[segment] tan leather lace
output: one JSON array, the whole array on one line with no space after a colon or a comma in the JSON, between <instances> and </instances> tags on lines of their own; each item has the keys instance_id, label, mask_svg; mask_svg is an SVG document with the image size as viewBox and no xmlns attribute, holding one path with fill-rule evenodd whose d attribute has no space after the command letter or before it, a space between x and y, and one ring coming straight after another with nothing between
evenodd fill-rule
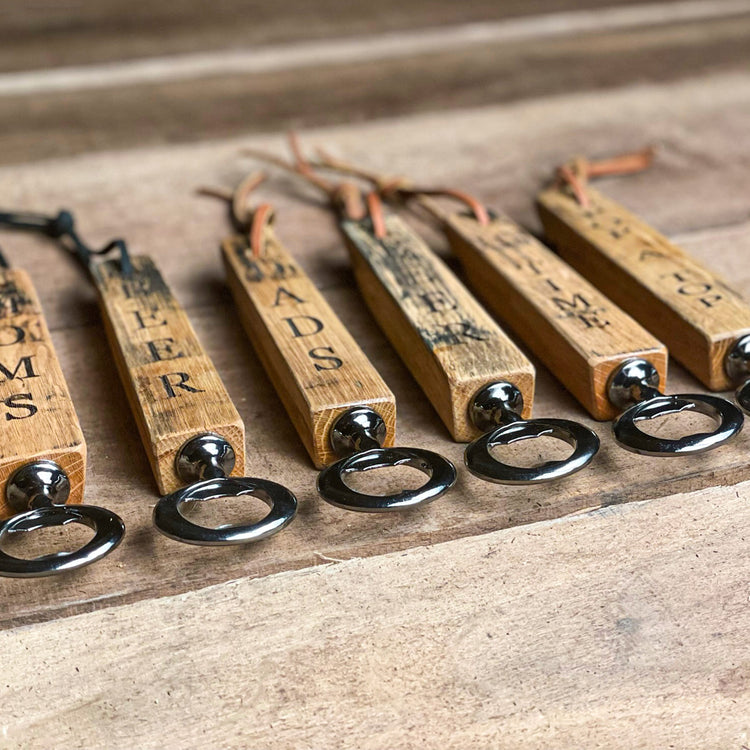
<instances>
[{"instance_id":1,"label":"tan leather lace","mask_svg":"<svg viewBox=\"0 0 750 750\"><path fill-rule=\"evenodd\" d=\"M420 196L449 197L466 205L481 225L486 226L490 222L489 214L486 208L478 199L466 192L450 188L438 187L424 187L415 185L405 177L388 177L363 168L341 159L337 159L324 150L317 148L318 160L315 165L342 173L351 175L369 182L380 197L387 202L403 202L411 198Z\"/></svg>"},{"instance_id":2,"label":"tan leather lace","mask_svg":"<svg viewBox=\"0 0 750 750\"><path fill-rule=\"evenodd\" d=\"M569 186L577 201L584 207L588 207L590 202L586 187L590 179L605 176L631 174L645 170L652 164L654 156L654 150L651 146L636 152L628 153L607 159L595 161L590 161L584 157L576 157L558 168L556 172L556 181L559 187Z\"/></svg>"},{"instance_id":3,"label":"tan leather lace","mask_svg":"<svg viewBox=\"0 0 750 750\"><path fill-rule=\"evenodd\" d=\"M197 191L201 194L216 197L227 201L230 205L233 222L240 230L248 233L251 251L254 258L261 257L265 249L266 228L271 224L274 218L274 210L272 205L268 203L262 203L253 209L249 207L251 194L267 177L263 172L254 172L244 179L234 191L210 187L202 187Z\"/></svg>"}]
</instances>

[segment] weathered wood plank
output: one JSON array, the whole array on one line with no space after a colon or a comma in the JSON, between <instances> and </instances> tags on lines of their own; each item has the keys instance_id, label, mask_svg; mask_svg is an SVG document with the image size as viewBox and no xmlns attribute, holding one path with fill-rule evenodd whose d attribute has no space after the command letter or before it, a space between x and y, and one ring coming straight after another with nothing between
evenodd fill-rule
<instances>
[{"instance_id":1,"label":"weathered wood plank","mask_svg":"<svg viewBox=\"0 0 750 750\"><path fill-rule=\"evenodd\" d=\"M467 0L459 4L445 0L414 0L407 4L392 0L382 0L376 4L351 3L347 0L319 0L314 4L301 0L289 0L282 5L256 0L225 0L208 8L202 0L176 0L163 4L135 4L121 0L84 0L75 4L47 5L3 3L3 24L0 30L0 70L18 70L94 63L148 56L159 56L220 48L237 48L316 38L378 33L423 27L492 20L571 10L568 0L510 0L500 3L489 0ZM642 4L643 0L578 0L576 8L581 9Z\"/></svg>"},{"instance_id":2,"label":"weathered wood plank","mask_svg":"<svg viewBox=\"0 0 750 750\"><path fill-rule=\"evenodd\" d=\"M64 746L161 748L168 741L178 747L542 748L613 748L698 747L708 750L745 747L750 736L750 663L748 659L747 585L750 485L745 484L593 513L586 516L413 550L407 555L390 555L255 580L243 579L183 596L160 599L0 634L5 676L0 691L3 710L1 745L9 750Z\"/></svg>"},{"instance_id":3,"label":"weathered wood plank","mask_svg":"<svg viewBox=\"0 0 750 750\"><path fill-rule=\"evenodd\" d=\"M235 75L97 90L0 97L0 163L17 163L90 151L146 144L188 142L247 133L316 126L437 110L453 110L579 90L599 90L645 80L663 82L703 74L746 69L750 16L613 32L479 45L432 54L366 62L348 61L346 65L315 66L258 75Z\"/></svg>"},{"instance_id":4,"label":"weathered wood plank","mask_svg":"<svg viewBox=\"0 0 750 750\"><path fill-rule=\"evenodd\" d=\"M255 576L317 564L323 555L337 558L370 555L552 518L589 508L649 498L667 491L690 490L718 483L728 484L750 477L747 461L750 435L719 451L687 459L668 460L636 456L616 447L606 424L597 426L540 366L536 414L576 419L600 431L603 447L592 468L558 484L533 488L490 485L462 471L455 491L421 511L382 519L343 512L320 501L314 489L315 474L303 445L235 317L226 310L193 310L192 320L248 427L247 473L273 479L287 485L300 499L300 513L294 524L276 538L247 549L218 550L189 548L157 535L151 525L151 511L158 493L111 356L103 344L104 330L94 325L56 332L55 339L89 445L89 471L86 501L108 507L123 517L129 531L118 553L70 577L36 581L32 588L25 581L0 580L0 597L5 603L0 618L0 627L63 616L112 604L184 591L242 576ZM335 309L343 310L354 334L399 399L399 443L437 451L461 465L463 446L455 443L378 330L363 311L352 316L358 297L352 289L327 293ZM517 460L537 461L548 446L526 442L513 453ZM412 479L404 473L369 479L368 487L374 490ZM671 390L695 390L694 382L676 367L672 369ZM247 518L246 505L236 504L221 512L225 522Z\"/></svg>"},{"instance_id":5,"label":"weathered wood plank","mask_svg":"<svg viewBox=\"0 0 750 750\"><path fill-rule=\"evenodd\" d=\"M297 521L280 536L248 550L195 550L156 535L149 524L156 488L100 325L94 291L76 264L42 239L2 233L4 251L30 269L53 330L53 338L90 448L87 499L121 513L130 531L118 553L71 578L34 582L0 581L3 626L88 610L114 603L188 590L211 583L310 565L320 560L316 553L338 557L369 555L555 517L584 508L743 479L746 475L749 434L728 448L688 460L661 460L635 456L614 447L606 425L599 426L604 445L592 468L558 485L531 489L492 486L463 473L456 490L428 508L400 518L365 518L324 505L314 494L315 470L241 329L223 279L218 246L227 229L223 206L194 197L190 186L208 183L233 185L251 165L237 161L238 141L198 146L122 152L0 170L0 190L15 207L50 208L66 204L78 210L80 231L96 245L118 234L129 238L132 251L152 253L189 315L248 427L248 473L278 479L299 495L301 507ZM632 139L663 137L666 148L649 174L607 181L605 190L669 234L680 233L679 242L743 288L750 288L750 269L735 250L750 239L750 225L686 235L686 230L746 218L749 172L740 154L750 153L750 80L739 75L674 85L641 87L592 96L578 95L485 110L367 124L312 134L306 141L326 143L357 160L387 171L400 169L422 181L464 186L517 218L533 217L533 191L558 161L585 150L595 156L640 146ZM329 215L311 202L300 201L297 183L280 181L274 194L279 236L319 286L396 395L400 412L399 442L433 449L460 463L462 448L453 442L383 338L355 290L341 239ZM585 420L584 411L539 366L536 414ZM677 367L671 368L670 390L696 390L696 383ZM277 147L277 139L253 139L255 147ZM526 443L526 457L536 456L540 444Z\"/></svg>"}]
</instances>

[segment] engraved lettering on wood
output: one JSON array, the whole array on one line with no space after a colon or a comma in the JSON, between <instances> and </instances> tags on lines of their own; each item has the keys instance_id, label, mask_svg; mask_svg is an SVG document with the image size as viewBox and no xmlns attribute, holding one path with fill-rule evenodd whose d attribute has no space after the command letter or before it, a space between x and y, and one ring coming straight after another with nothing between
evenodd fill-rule
<instances>
[{"instance_id":1,"label":"engraved lettering on wood","mask_svg":"<svg viewBox=\"0 0 750 750\"><path fill-rule=\"evenodd\" d=\"M237 458L232 475L244 475L245 457L244 426L213 364L204 351L185 313L169 289L152 260L145 255L132 258L134 269L132 277L123 277L118 261L107 261L96 266L92 275L98 288L108 337L161 493L172 492L183 485L174 468L175 456L188 439L206 432L215 432L226 438L234 448Z\"/></svg>"},{"instance_id":2,"label":"engraved lettering on wood","mask_svg":"<svg viewBox=\"0 0 750 750\"><path fill-rule=\"evenodd\" d=\"M452 249L461 261L471 286L477 291L484 302L506 322L596 419L613 419L618 413L606 397L610 374L626 359L641 357L648 359L658 368L662 384L666 383L667 349L654 337L545 246L507 217L495 217L488 226L481 226L472 216L450 212L443 217Z\"/></svg>"},{"instance_id":3,"label":"engraved lettering on wood","mask_svg":"<svg viewBox=\"0 0 750 750\"><path fill-rule=\"evenodd\" d=\"M612 200L589 188L590 206L584 208L566 191L552 188L539 193L537 205L547 235L563 257L668 346L672 355L712 390L724 390L733 386L723 369L725 356L736 340L750 331L750 305L721 278L707 269L653 228Z\"/></svg>"},{"instance_id":4,"label":"engraved lettering on wood","mask_svg":"<svg viewBox=\"0 0 750 750\"><path fill-rule=\"evenodd\" d=\"M385 383L320 292L277 239L272 229L267 228L262 258L254 258L245 238L237 236L224 241L222 251L228 281L246 330L316 467L323 468L339 458L331 450L329 432L337 418L352 406L370 406L382 416L387 426L386 446L394 445L396 410L395 399Z\"/></svg>"},{"instance_id":5,"label":"engraved lettering on wood","mask_svg":"<svg viewBox=\"0 0 750 750\"><path fill-rule=\"evenodd\" d=\"M44 319L39 301L30 279L23 270L3 269L0 273L0 423L0 519L17 512L7 505L5 490L8 479L18 468L36 459L49 459L58 463L68 475L71 485L69 502L78 503L83 502L86 456L86 449L79 422Z\"/></svg>"},{"instance_id":6,"label":"engraved lettering on wood","mask_svg":"<svg viewBox=\"0 0 750 750\"><path fill-rule=\"evenodd\" d=\"M382 328L445 423L455 440L468 441L480 434L469 420L468 408L476 392L486 384L502 380L513 382L524 394L524 416L530 416L532 410L535 372L530 362L447 267L399 217L390 214L386 219L387 236L380 242L372 236L368 222L343 222L342 227L349 244L354 271L364 298Z\"/></svg>"}]
</instances>

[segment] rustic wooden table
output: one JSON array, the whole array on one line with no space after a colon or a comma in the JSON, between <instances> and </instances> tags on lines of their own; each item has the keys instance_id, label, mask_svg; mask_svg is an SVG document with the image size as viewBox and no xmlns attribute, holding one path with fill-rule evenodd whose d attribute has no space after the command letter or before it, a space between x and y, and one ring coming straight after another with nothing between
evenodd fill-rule
<instances>
[{"instance_id":1,"label":"rustic wooden table","mask_svg":"<svg viewBox=\"0 0 750 750\"><path fill-rule=\"evenodd\" d=\"M282 152L285 129L302 129L304 139L382 170L464 187L538 232L531 198L560 162L575 152L601 156L655 144L659 157L649 173L601 182L601 187L729 277L744 292L750 285L750 0L676 1L646 5L612 0L447 3L420 0L363 5L336 0L275 4L230 0L210 6L190 0L138 8L118 0L83 1L72 7L7 7L0 32L0 205L47 211L69 206L92 243L124 235L134 251L153 255L187 311L246 422L249 473L285 482L300 497L300 516L284 534L250 549L186 548L154 533L149 517L158 493L100 325L93 292L75 263L41 238L4 233L0 242L10 261L29 270L39 291L89 446L87 499L120 512L129 530L118 552L78 574L43 581L0 580L0 748L227 747L333 748L428 747L743 748L750 746L749 501L748 435L716 454L666 462L619 451L601 424L603 448L592 469L557 485L532 489L490 486L463 473L456 491L423 510L399 517L360 517L323 504L314 493L314 469L239 324L224 284L217 246L227 231L225 207L194 194L200 184L232 186L256 164L238 154L245 145ZM463 455L360 303L335 226L314 192L278 175L259 194L277 205L277 229L385 377L399 401L399 441L438 450L459 463ZM587 420L581 408L540 365L536 414ZM685 371L671 363L670 390L701 390ZM534 444L521 447L519 457L534 458ZM437 250L447 256L445 244L427 231ZM237 503L216 513L241 513Z\"/></svg>"}]
</instances>

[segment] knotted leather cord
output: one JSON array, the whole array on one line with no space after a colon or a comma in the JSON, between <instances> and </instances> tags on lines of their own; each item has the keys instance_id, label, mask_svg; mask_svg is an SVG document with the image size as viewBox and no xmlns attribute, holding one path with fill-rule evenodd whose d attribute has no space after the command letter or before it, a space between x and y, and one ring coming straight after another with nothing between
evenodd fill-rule
<instances>
[{"instance_id":1,"label":"knotted leather cord","mask_svg":"<svg viewBox=\"0 0 750 750\"><path fill-rule=\"evenodd\" d=\"M358 186L352 182L333 183L325 179L316 173L312 165L302 153L295 133L289 133L289 142L295 160L290 163L281 158L271 154L253 149L242 149L241 153L271 164L300 176L326 194L331 205L338 214L349 220L356 221L361 221L369 214L363 200L362 193Z\"/></svg>"},{"instance_id":2,"label":"knotted leather cord","mask_svg":"<svg viewBox=\"0 0 750 750\"><path fill-rule=\"evenodd\" d=\"M490 221L489 213L486 208L477 198L466 192L450 188L438 187L422 187L415 185L405 177L388 177L365 169L340 159L335 158L322 149L316 149L319 158L315 165L358 177L371 183L378 194L384 201L393 203L398 202L405 202L412 198L423 196L446 197L451 198L466 205L481 226L487 226ZM435 218L442 220L429 203L420 201L421 205Z\"/></svg>"},{"instance_id":3,"label":"knotted leather cord","mask_svg":"<svg viewBox=\"0 0 750 750\"><path fill-rule=\"evenodd\" d=\"M636 152L628 153L607 159L595 161L590 161L584 157L576 157L556 169L556 184L561 188L569 186L577 201L585 208L589 208L590 200L586 189L589 180L596 177L631 174L646 170L653 162L654 150L651 146Z\"/></svg>"},{"instance_id":4,"label":"knotted leather cord","mask_svg":"<svg viewBox=\"0 0 750 750\"><path fill-rule=\"evenodd\" d=\"M61 210L56 216L52 217L29 212L0 212L0 224L11 228L37 231L51 238L61 240L60 244L73 252L85 268L91 273L93 266L92 256L109 254L113 250L119 250L121 271L123 276L130 277L133 272L132 264L125 241L121 239L114 239L100 249L96 250L92 249L81 240L75 228L75 221L72 213L66 210ZM68 247L65 240L69 240L72 245L72 249Z\"/></svg>"},{"instance_id":5,"label":"knotted leather cord","mask_svg":"<svg viewBox=\"0 0 750 750\"><path fill-rule=\"evenodd\" d=\"M234 191L208 187L202 187L197 191L201 194L219 198L227 201L230 205L231 220L238 231L247 232L249 239L252 256L257 259L261 257L265 251L266 230L272 223L275 217L273 206L269 203L261 203L253 211L248 207L250 194L268 177L263 172L254 172L241 181Z\"/></svg>"}]
</instances>

